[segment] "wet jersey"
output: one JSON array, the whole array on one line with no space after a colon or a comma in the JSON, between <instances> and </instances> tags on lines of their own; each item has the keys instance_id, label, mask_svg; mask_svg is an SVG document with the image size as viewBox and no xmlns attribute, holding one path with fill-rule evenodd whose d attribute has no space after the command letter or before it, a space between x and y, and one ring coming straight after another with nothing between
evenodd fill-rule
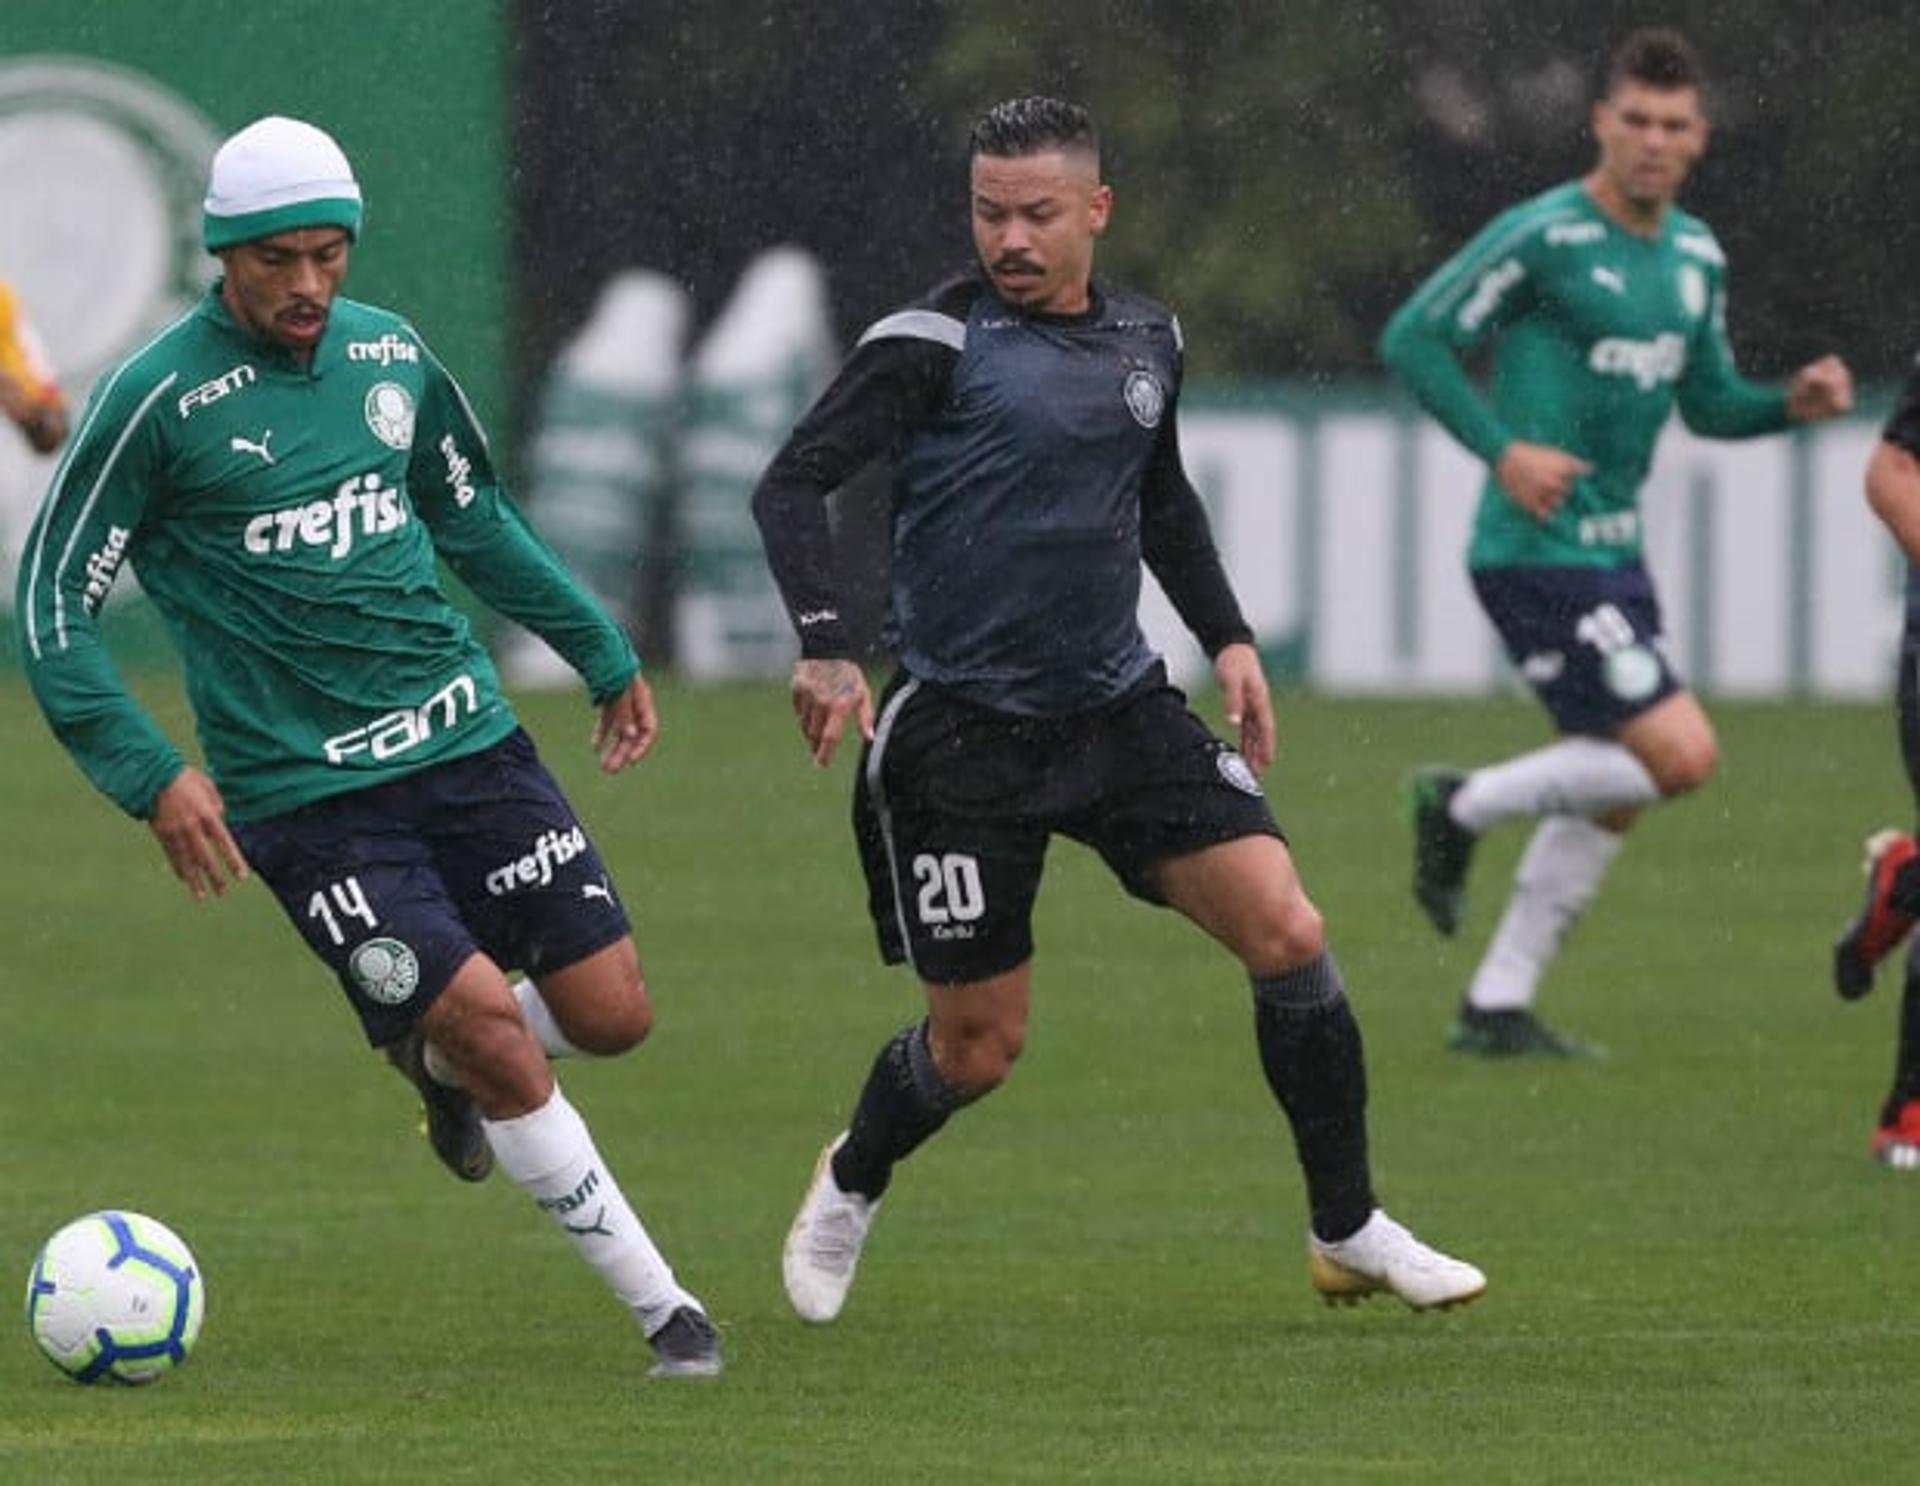
<instances>
[{"instance_id":1,"label":"wet jersey","mask_svg":"<svg viewBox=\"0 0 1920 1486\"><path fill-rule=\"evenodd\" d=\"M1920 458L1920 357L1916 357L1915 364L1896 407L1882 431L1883 439ZM1910 644L1920 635L1920 564L1909 563L1906 586L1906 632Z\"/></svg>"},{"instance_id":2,"label":"wet jersey","mask_svg":"<svg viewBox=\"0 0 1920 1486\"><path fill-rule=\"evenodd\" d=\"M1059 716L1097 707L1139 684L1156 663L1137 622L1143 557L1208 652L1250 636L1221 569L1200 500L1181 470L1174 420L1183 358L1177 323L1164 307L1111 286L1095 286L1087 312L1068 316L1024 313L970 274L870 326L850 360L771 465L754 497L770 558L807 656L842 654L822 498L878 453L894 455L891 618L906 671L983 706L1023 715Z\"/></svg>"},{"instance_id":3,"label":"wet jersey","mask_svg":"<svg viewBox=\"0 0 1920 1486\"><path fill-rule=\"evenodd\" d=\"M438 555L489 605L540 634L581 673L597 701L625 688L639 664L626 638L523 522L498 481L481 429L456 383L406 320L371 306L339 299L308 366L249 334L228 315L217 284L195 308L99 382L22 551L16 610L27 676L56 734L95 784L130 813L145 816L183 761L125 689L100 641L97 615L122 564L131 563L179 649L205 760L233 819L260 818L474 752L506 737L515 723L488 657L440 586Z\"/></svg>"},{"instance_id":4,"label":"wet jersey","mask_svg":"<svg viewBox=\"0 0 1920 1486\"><path fill-rule=\"evenodd\" d=\"M1490 467L1514 440L1555 446L1593 465L1552 518L1542 523L1513 502L1489 474L1478 507L1468 561L1472 568L1517 565L1622 566L1640 559L1643 542L1637 498L1662 427L1676 402L1688 428L1714 438L1741 438L1782 430L1788 423L1784 394L1749 383L1737 371L1725 329L1725 257L1707 224L1671 207L1657 236L1637 236L1610 220L1578 181L1557 187L1502 214L1433 274L1393 316L1381 339L1381 354L1430 414ZM1491 401L1482 395L1461 365L1460 353L1494 338Z\"/></svg>"}]
</instances>

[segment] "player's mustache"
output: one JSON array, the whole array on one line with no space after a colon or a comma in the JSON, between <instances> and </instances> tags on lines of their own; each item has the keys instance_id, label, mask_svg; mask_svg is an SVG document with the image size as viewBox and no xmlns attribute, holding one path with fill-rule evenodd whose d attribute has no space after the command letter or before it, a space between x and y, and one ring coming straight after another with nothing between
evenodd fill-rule
<instances>
[{"instance_id":1,"label":"player's mustache","mask_svg":"<svg viewBox=\"0 0 1920 1486\"><path fill-rule=\"evenodd\" d=\"M996 260L993 265L994 272L999 273L1017 272L1038 273L1042 271L1040 265L1029 259L1015 255L1008 255Z\"/></svg>"}]
</instances>

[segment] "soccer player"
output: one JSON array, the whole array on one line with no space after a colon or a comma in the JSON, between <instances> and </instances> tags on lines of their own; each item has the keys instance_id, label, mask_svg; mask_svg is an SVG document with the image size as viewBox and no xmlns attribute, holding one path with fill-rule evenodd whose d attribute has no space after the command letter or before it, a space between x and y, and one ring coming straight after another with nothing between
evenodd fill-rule
<instances>
[{"instance_id":1,"label":"soccer player","mask_svg":"<svg viewBox=\"0 0 1920 1486\"><path fill-rule=\"evenodd\" d=\"M41 341L10 284L0 278L0 408L37 453L51 453L64 442L69 428L64 398Z\"/></svg>"},{"instance_id":2,"label":"soccer player","mask_svg":"<svg viewBox=\"0 0 1920 1486\"><path fill-rule=\"evenodd\" d=\"M1871 1148L1882 1162L1898 1169L1920 1169L1920 941L1909 937L1920 914L1920 846L1912 835L1889 829L1875 834L1867 843L1867 890L1862 910L1837 939L1834 948L1834 981L1842 998L1855 1001L1872 989L1876 966L1905 940L1909 944L1893 1085L1882 1106ZM1866 476L1866 499L1908 559L1906 619L1898 675L1898 726L1903 758L1916 799L1920 803L1920 364L1919 360L1870 460Z\"/></svg>"},{"instance_id":3,"label":"soccer player","mask_svg":"<svg viewBox=\"0 0 1920 1486\"><path fill-rule=\"evenodd\" d=\"M1599 885L1639 810L1703 785L1717 766L1714 729L1662 651L1660 610L1643 560L1638 496L1659 432L1676 402L1689 429L1714 438L1746 438L1837 415L1852 406L1850 372L1828 355L1798 370L1784 391L1759 387L1737 373L1725 330L1725 258L1711 230L1674 201L1708 139L1700 69L1687 42L1673 31L1637 31L1618 50L1591 119L1599 156L1590 172L1504 212L1428 279L1389 321L1381 353L1434 418L1489 467L1467 558L1473 584L1513 663L1549 711L1558 741L1472 772L1429 767L1413 776L1414 896L1441 934L1457 932L1471 852L1480 835L1511 819L1538 818L1504 914L1467 992L1450 1044L1463 1053L1573 1055L1596 1050L1550 1031L1532 1012L1540 978ZM1460 353L1491 338L1495 346L1490 399L1467 377Z\"/></svg>"},{"instance_id":4,"label":"soccer player","mask_svg":"<svg viewBox=\"0 0 1920 1486\"><path fill-rule=\"evenodd\" d=\"M856 836L884 960L909 963L922 983L927 1013L880 1049L844 1131L824 1148L783 1251L786 1291L802 1319L827 1323L841 1311L870 1225L897 1165L959 1110L1002 1084L1023 1046L1032 980L1031 910L1052 833L1092 846L1134 896L1175 908L1225 945L1250 977L1261 1066L1292 1127L1310 1199L1310 1281L1330 1302L1390 1291L1417 1310L1455 1305L1483 1292L1481 1271L1429 1248L1376 1206L1369 1170L1362 1040L1340 976L1257 778L1275 751L1269 688L1179 454L1174 423L1183 353L1177 320L1162 306L1091 276L1094 246L1112 210L1089 115L1061 100L1027 97L994 106L971 133L971 219L979 266L875 324L766 471L753 499L769 558L802 643L791 692L807 747L824 767L851 724L865 739L855 792ZM894 453L892 604L902 664L875 706L842 624L825 498L877 455ZM1216 738L1190 710L1143 639L1136 617L1143 557L1212 658L1240 750Z\"/></svg>"},{"instance_id":5,"label":"soccer player","mask_svg":"<svg viewBox=\"0 0 1920 1486\"><path fill-rule=\"evenodd\" d=\"M436 1153L463 1179L481 1180L495 1162L550 1215L633 1314L656 1352L656 1376L711 1375L722 1366L716 1334L699 1302L678 1283L550 1072L549 1055L625 1052L647 1033L652 1015L627 917L598 853L513 715L486 654L441 589L436 560L443 557L483 600L546 639L582 675L599 710L593 745L609 774L642 760L658 732L654 703L628 640L523 523L494 471L482 431L457 384L407 320L339 295L363 216L351 165L328 134L304 122L269 116L233 135L214 156L203 235L224 270L203 300L102 380L45 498L21 564L17 604L27 676L54 732L97 788L151 828L176 876L201 901L258 871L310 947L335 973L367 1035L420 1089ZM121 565L131 561L179 647L209 772L191 766L126 691L102 646L96 617Z\"/></svg>"}]
</instances>

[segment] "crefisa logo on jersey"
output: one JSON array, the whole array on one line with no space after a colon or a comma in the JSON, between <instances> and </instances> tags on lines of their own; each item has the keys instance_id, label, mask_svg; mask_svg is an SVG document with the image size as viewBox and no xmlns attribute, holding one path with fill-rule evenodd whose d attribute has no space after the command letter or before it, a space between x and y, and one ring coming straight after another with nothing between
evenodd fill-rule
<instances>
[{"instance_id":1,"label":"crefisa logo on jersey","mask_svg":"<svg viewBox=\"0 0 1920 1486\"><path fill-rule=\"evenodd\" d=\"M1123 388L1123 396L1130 413L1142 427L1150 429L1156 428L1164 413L1166 398L1164 390L1156 377L1149 371L1137 369L1129 373Z\"/></svg>"},{"instance_id":2,"label":"crefisa logo on jersey","mask_svg":"<svg viewBox=\"0 0 1920 1486\"><path fill-rule=\"evenodd\" d=\"M419 360L419 350L416 345L389 331L375 341L352 341L347 344L346 353L349 361L375 362L384 367L396 360L413 363Z\"/></svg>"},{"instance_id":3,"label":"crefisa logo on jersey","mask_svg":"<svg viewBox=\"0 0 1920 1486\"><path fill-rule=\"evenodd\" d=\"M415 417L413 400L406 388L395 382L381 381L368 390L364 405L365 417L369 428L382 443L396 450L407 451L412 445Z\"/></svg>"}]
</instances>

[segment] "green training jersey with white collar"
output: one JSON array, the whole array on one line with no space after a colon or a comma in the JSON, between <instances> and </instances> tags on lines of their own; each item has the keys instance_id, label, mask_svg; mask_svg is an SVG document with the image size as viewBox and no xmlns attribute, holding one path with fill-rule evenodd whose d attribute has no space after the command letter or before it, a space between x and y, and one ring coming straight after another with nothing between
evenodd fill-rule
<instances>
[{"instance_id":1,"label":"green training jersey with white collar","mask_svg":"<svg viewBox=\"0 0 1920 1486\"><path fill-rule=\"evenodd\" d=\"M339 298L308 366L234 322L216 284L196 307L99 381L24 545L15 607L26 675L55 733L96 786L132 815L145 817L184 760L126 689L99 638L98 613L122 564L130 562L180 650L206 764L235 820L268 816L489 747L516 726L489 658L441 587L437 555L487 604L542 636L583 676L596 703L619 694L639 667L627 638L524 522L497 478L480 425L455 381L404 318Z\"/></svg>"},{"instance_id":2,"label":"green training jersey with white collar","mask_svg":"<svg viewBox=\"0 0 1920 1486\"><path fill-rule=\"evenodd\" d=\"M1661 429L1676 403L1688 428L1709 437L1742 439L1788 426L1784 394L1749 382L1737 371L1725 328L1726 258L1705 222L1671 206L1655 236L1631 234L1606 215L1578 180L1536 196L1499 216L1429 278L1393 316L1381 339L1381 354L1430 414L1491 467L1515 440L1560 447L1593 465L1552 518L1542 523L1513 502L1489 473L1475 519L1468 566L1551 565L1620 566L1639 559L1643 548L1638 498ZM1491 337L1494 342L1490 400L1469 378L1459 355Z\"/></svg>"}]
</instances>

